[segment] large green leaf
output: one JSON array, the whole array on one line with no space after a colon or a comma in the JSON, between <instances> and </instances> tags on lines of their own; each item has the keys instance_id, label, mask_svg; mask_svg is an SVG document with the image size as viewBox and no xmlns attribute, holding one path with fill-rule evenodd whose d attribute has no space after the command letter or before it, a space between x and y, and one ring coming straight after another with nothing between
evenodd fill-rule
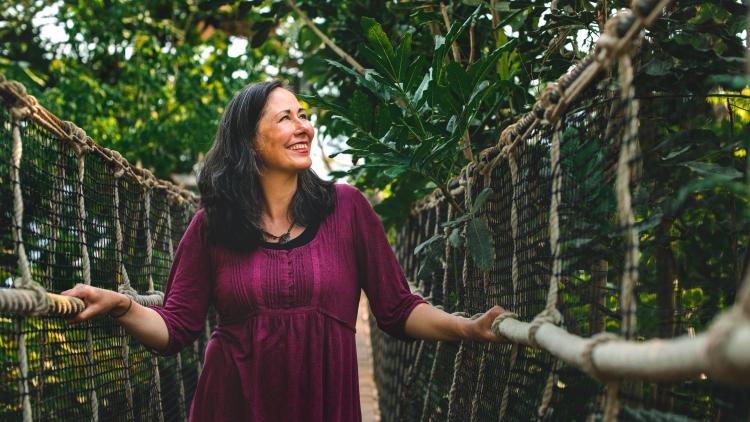
<instances>
[{"instance_id":1,"label":"large green leaf","mask_svg":"<svg viewBox=\"0 0 750 422\"><path fill-rule=\"evenodd\" d=\"M368 43L378 57L386 66L389 70L390 75L396 80L398 77L398 68L396 61L397 59L392 44L383 30L381 25L374 19L367 17L362 17L360 21Z\"/></svg>"},{"instance_id":2,"label":"large green leaf","mask_svg":"<svg viewBox=\"0 0 750 422\"><path fill-rule=\"evenodd\" d=\"M433 244L437 242L441 242L444 238L444 236L440 234L436 234L431 237L423 242L416 246L414 250L414 254L418 256L422 253L428 250Z\"/></svg>"},{"instance_id":3,"label":"large green leaf","mask_svg":"<svg viewBox=\"0 0 750 422\"><path fill-rule=\"evenodd\" d=\"M479 218L472 218L466 226L466 240L469 253L477 267L482 271L488 271L493 268L496 257L493 238L489 229L485 221Z\"/></svg>"},{"instance_id":4,"label":"large green leaf","mask_svg":"<svg viewBox=\"0 0 750 422\"><path fill-rule=\"evenodd\" d=\"M732 167L725 167L714 163L702 162L695 162L695 161L680 164L703 176L709 176L727 180L733 180L742 177L742 173Z\"/></svg>"},{"instance_id":5,"label":"large green leaf","mask_svg":"<svg viewBox=\"0 0 750 422\"><path fill-rule=\"evenodd\" d=\"M482 190L477 196L474 201L471 207L471 212L476 214L479 210L485 203L489 199L493 192L493 190L490 186Z\"/></svg>"}]
</instances>

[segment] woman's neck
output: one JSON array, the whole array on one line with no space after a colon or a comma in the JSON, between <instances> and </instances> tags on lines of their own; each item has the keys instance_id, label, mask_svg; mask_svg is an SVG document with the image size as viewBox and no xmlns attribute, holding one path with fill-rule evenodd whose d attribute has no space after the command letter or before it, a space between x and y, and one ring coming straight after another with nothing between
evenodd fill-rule
<instances>
[{"instance_id":1,"label":"woman's neck","mask_svg":"<svg viewBox=\"0 0 750 422\"><path fill-rule=\"evenodd\" d=\"M260 183L264 198L264 219L267 219L267 225L272 226L289 224L288 216L288 212L291 201L297 189L297 182L298 176L296 173L290 174L267 172L261 176Z\"/></svg>"}]
</instances>

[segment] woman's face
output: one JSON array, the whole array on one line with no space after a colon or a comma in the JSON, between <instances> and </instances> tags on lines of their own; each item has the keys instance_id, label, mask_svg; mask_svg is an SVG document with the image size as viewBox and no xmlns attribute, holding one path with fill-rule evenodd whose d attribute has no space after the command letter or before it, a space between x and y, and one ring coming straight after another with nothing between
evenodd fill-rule
<instances>
[{"instance_id":1,"label":"woman's face","mask_svg":"<svg viewBox=\"0 0 750 422\"><path fill-rule=\"evenodd\" d=\"M258 130L255 145L264 165L263 170L296 173L311 167L310 149L314 134L314 129L305 112L301 107L295 95L283 88L276 88L270 94L261 117L258 123Z\"/></svg>"}]
</instances>

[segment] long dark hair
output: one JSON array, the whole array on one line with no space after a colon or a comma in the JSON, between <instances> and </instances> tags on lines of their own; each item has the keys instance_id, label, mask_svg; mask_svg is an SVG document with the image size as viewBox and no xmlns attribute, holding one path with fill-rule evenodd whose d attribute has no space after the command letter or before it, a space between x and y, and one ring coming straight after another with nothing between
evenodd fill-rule
<instances>
[{"instance_id":1,"label":"long dark hair","mask_svg":"<svg viewBox=\"0 0 750 422\"><path fill-rule=\"evenodd\" d=\"M214 143L207 154L203 168L200 172L198 184L207 224L207 234L210 242L236 251L250 251L256 249L263 240L261 229L261 212L265 206L259 180L263 163L255 147L258 124L270 94L276 88L286 88L281 81L274 81L251 84L242 89L230 102L223 114ZM310 168L298 173L298 185L289 207L290 218L297 224L306 226L318 223L333 210L335 203L335 183L320 179Z\"/></svg>"}]
</instances>

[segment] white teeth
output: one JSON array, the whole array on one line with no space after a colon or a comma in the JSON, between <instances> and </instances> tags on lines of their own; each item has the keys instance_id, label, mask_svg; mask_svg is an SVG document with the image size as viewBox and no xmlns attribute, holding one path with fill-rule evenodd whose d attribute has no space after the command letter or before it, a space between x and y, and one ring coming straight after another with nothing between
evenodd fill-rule
<instances>
[{"instance_id":1,"label":"white teeth","mask_svg":"<svg viewBox=\"0 0 750 422\"><path fill-rule=\"evenodd\" d=\"M307 148L306 144L296 144L287 148L293 150L298 150L305 149Z\"/></svg>"}]
</instances>

